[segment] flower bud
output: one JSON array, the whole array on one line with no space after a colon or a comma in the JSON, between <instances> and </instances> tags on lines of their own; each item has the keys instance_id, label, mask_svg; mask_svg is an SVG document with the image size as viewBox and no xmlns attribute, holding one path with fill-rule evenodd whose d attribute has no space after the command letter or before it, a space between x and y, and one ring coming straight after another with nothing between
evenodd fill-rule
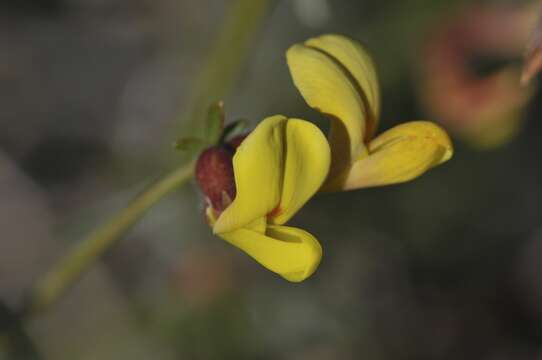
<instances>
[{"instance_id":1,"label":"flower bud","mask_svg":"<svg viewBox=\"0 0 542 360\"><path fill-rule=\"evenodd\" d=\"M236 194L235 182L232 162L233 152L226 147L218 145L209 148L202 152L197 160L195 172L198 185L208 201L215 211L221 212L229 205L234 198Z\"/></svg>"}]
</instances>

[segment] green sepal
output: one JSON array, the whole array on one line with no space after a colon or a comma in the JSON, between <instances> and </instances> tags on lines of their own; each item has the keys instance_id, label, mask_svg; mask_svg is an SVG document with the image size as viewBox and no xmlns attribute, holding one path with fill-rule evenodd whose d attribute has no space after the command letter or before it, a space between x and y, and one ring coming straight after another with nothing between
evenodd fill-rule
<instances>
[{"instance_id":1,"label":"green sepal","mask_svg":"<svg viewBox=\"0 0 542 360\"><path fill-rule=\"evenodd\" d=\"M227 125L224 129L222 135L220 139L220 142L225 142L231 139L236 136L241 134L245 132L248 126L248 120L244 119L239 119Z\"/></svg>"},{"instance_id":2,"label":"green sepal","mask_svg":"<svg viewBox=\"0 0 542 360\"><path fill-rule=\"evenodd\" d=\"M221 138L224 128L224 105L223 101L219 101L209 106L205 127L204 132L204 138L206 142L210 145L214 145L218 143Z\"/></svg>"}]
</instances>

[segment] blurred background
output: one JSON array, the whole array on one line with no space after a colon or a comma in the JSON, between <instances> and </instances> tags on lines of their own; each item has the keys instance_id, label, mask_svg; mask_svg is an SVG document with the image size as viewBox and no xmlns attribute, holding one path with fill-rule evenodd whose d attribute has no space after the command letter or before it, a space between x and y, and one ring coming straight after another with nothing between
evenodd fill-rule
<instances>
[{"instance_id":1,"label":"blurred background","mask_svg":"<svg viewBox=\"0 0 542 360\"><path fill-rule=\"evenodd\" d=\"M3 0L0 4L0 244L0 328L11 330L0 336L0 359L206 359L542 359L542 208L541 122L541 95L535 81L524 87L519 85L523 53L539 13L537 1L363 0L220 1L214 0ZM259 266L247 256L211 234L203 218L203 201L193 182L162 201L47 311L22 322L15 314L35 280L54 264L69 246L122 207L149 182L187 158L171 146L178 137L201 132L202 108L223 97L228 121L245 117L254 125L265 116L278 113L313 120L325 130L327 121L306 105L291 81L283 54L291 44L326 32L339 32L362 42L374 57L382 86L382 130L412 119L436 120L451 133L457 151L452 161L407 184L317 196L290 222L313 233L321 242L325 253L319 270L303 284L291 284Z\"/></svg>"}]
</instances>

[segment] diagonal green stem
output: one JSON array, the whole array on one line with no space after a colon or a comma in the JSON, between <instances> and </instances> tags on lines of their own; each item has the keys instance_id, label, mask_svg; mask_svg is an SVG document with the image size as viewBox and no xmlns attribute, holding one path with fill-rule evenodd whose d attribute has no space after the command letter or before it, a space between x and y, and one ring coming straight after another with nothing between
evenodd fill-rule
<instances>
[{"instance_id":1,"label":"diagonal green stem","mask_svg":"<svg viewBox=\"0 0 542 360\"><path fill-rule=\"evenodd\" d=\"M26 316L42 311L53 303L113 244L123 235L159 200L191 178L193 174L193 162L176 170L150 186L132 201L126 207L83 240L74 245L72 249L47 273L38 281L22 311L22 315ZM195 121L201 119L205 116L204 110L210 102L222 98L230 87L237 74L239 65L247 56L255 32L273 2L269 0L236 0L227 14L216 41L197 81L194 96L189 103L193 104L182 124L195 125Z\"/></svg>"},{"instance_id":2,"label":"diagonal green stem","mask_svg":"<svg viewBox=\"0 0 542 360\"><path fill-rule=\"evenodd\" d=\"M154 183L132 200L126 207L81 241L74 245L72 249L47 273L38 282L32 293L28 306L24 310L24 314L40 312L46 308L64 293L81 275L99 257L118 240L154 205L166 195L180 186L192 177L195 166L191 163L177 169Z\"/></svg>"}]
</instances>

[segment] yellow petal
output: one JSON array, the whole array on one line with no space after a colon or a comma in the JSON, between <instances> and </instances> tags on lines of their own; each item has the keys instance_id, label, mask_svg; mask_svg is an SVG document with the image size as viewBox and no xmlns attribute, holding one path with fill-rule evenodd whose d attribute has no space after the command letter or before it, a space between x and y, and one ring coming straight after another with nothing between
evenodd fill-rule
<instances>
[{"instance_id":1,"label":"yellow petal","mask_svg":"<svg viewBox=\"0 0 542 360\"><path fill-rule=\"evenodd\" d=\"M304 45L318 49L322 51L342 64L354 81L357 88L361 95L362 100L366 103L367 117L365 141L368 141L374 134L377 128L380 111L380 91L376 72L374 64L371 58L365 50L359 43L341 35L329 34L307 40Z\"/></svg>"},{"instance_id":2,"label":"yellow petal","mask_svg":"<svg viewBox=\"0 0 542 360\"><path fill-rule=\"evenodd\" d=\"M244 228L238 229L231 232L218 234L220 237L237 247L249 255L266 268L280 275L291 282L299 282L309 277L316 269L320 262L322 254L322 249L318 242L312 235L305 231L297 228L282 226L269 226L264 234Z\"/></svg>"},{"instance_id":3,"label":"yellow petal","mask_svg":"<svg viewBox=\"0 0 542 360\"><path fill-rule=\"evenodd\" d=\"M329 146L325 137L317 127L311 123L300 119L288 119L286 126L286 140L284 177L282 187L282 193L279 208L273 211L270 217L270 222L277 224L283 224L289 220L307 201L311 197L317 192L326 178L330 164L330 151Z\"/></svg>"},{"instance_id":4,"label":"yellow petal","mask_svg":"<svg viewBox=\"0 0 542 360\"><path fill-rule=\"evenodd\" d=\"M332 158L332 167L330 171L330 176L342 171L349 166L352 160L365 152L365 146L363 142L366 126L366 109L360 94L339 63L321 51L304 45L294 45L287 52L287 61L294 83L308 104L312 107L331 118L332 124L330 139Z\"/></svg>"},{"instance_id":5,"label":"yellow petal","mask_svg":"<svg viewBox=\"0 0 542 360\"><path fill-rule=\"evenodd\" d=\"M399 125L385 132L373 140L369 145L369 156L356 161L340 180L332 184L327 190L346 190L367 187L387 185L409 181L419 176L429 169L450 159L453 153L453 149L450 139L444 130L431 122L416 121Z\"/></svg>"},{"instance_id":6,"label":"yellow petal","mask_svg":"<svg viewBox=\"0 0 542 360\"><path fill-rule=\"evenodd\" d=\"M226 208L218 218L213 228L213 233L223 233L238 229L266 215L279 204L282 188L281 189L284 167L284 134L287 118L277 115L265 119L251 132L238 148L233 158L233 164L236 187L236 196L232 203Z\"/></svg>"}]
</instances>

